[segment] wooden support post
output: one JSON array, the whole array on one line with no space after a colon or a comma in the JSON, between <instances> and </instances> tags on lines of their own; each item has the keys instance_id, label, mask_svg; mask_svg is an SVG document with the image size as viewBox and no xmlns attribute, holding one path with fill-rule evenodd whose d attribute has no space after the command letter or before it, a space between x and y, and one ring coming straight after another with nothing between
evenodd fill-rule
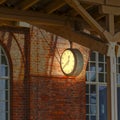
<instances>
[{"instance_id":1,"label":"wooden support post","mask_svg":"<svg viewBox=\"0 0 120 120\"><path fill-rule=\"evenodd\" d=\"M108 120L118 120L117 115L118 114L117 107L117 84L116 69L116 52L115 54L116 44L118 43L114 42L110 42L111 40L109 42L108 54L106 54L110 57L109 58L107 61L108 67L107 66L108 70L107 68L108 78L107 80L108 84L108 90L107 88L108 92L106 93L108 93L107 97L108 113ZM109 31L113 37L114 35L114 15L110 14L108 16L108 22L107 20L108 26ZM113 39L112 41L114 41ZM113 38L114 40L114 37Z\"/></svg>"},{"instance_id":2,"label":"wooden support post","mask_svg":"<svg viewBox=\"0 0 120 120\"><path fill-rule=\"evenodd\" d=\"M110 120L111 120L111 87L110 74L110 58L111 57L107 56L107 119Z\"/></svg>"},{"instance_id":3,"label":"wooden support post","mask_svg":"<svg viewBox=\"0 0 120 120\"><path fill-rule=\"evenodd\" d=\"M117 84L116 69L116 58L115 49L116 43L114 42L110 42L108 51L108 55L110 58L108 62L108 63L110 66L109 68L111 69L107 71L108 73L108 79L109 77L108 84L108 99L106 100L110 100L108 103L108 105L110 109L109 111L108 109L108 116L109 120L118 120L117 115L118 114L117 107Z\"/></svg>"}]
</instances>

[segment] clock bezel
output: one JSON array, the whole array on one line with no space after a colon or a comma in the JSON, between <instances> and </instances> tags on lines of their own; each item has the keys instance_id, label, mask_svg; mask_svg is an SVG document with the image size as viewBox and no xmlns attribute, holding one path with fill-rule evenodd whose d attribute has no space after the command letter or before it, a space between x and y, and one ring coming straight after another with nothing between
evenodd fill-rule
<instances>
[{"instance_id":1,"label":"clock bezel","mask_svg":"<svg viewBox=\"0 0 120 120\"><path fill-rule=\"evenodd\" d=\"M80 73L82 71L83 65L82 66L80 66L78 64L80 64L80 60L82 60L82 62L83 62L83 57L81 53L79 50L75 48L73 49L73 48L68 48L64 50L61 56L61 58L60 58L60 66L63 73L64 73L64 75L66 75L66 76L78 76ZM61 63L62 56L64 52L67 50L70 50L72 52L73 55L75 60L75 61L74 60L75 64L74 64L74 67L73 70L70 73L67 73L63 69ZM79 59L81 59L79 60ZM83 63L82 63L83 64Z\"/></svg>"}]
</instances>

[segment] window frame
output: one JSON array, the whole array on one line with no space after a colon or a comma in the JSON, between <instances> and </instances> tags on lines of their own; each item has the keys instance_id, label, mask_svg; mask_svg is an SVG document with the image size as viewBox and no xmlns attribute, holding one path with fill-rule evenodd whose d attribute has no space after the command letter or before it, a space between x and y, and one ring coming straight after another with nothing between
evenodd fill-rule
<instances>
[{"instance_id":1,"label":"window frame","mask_svg":"<svg viewBox=\"0 0 120 120\"><path fill-rule=\"evenodd\" d=\"M101 86L105 86L107 90L107 75L106 77L107 73L107 72L106 68L107 70L106 63L107 65L105 55L104 56L104 61L99 61L99 55L101 55L101 54L95 51L94 51L90 54L93 56L96 58L92 58L94 60L91 61L91 56L90 57L89 61L88 62L87 71L86 69L86 74L88 74L88 76L86 78L86 86L89 85L89 86L94 85L96 86L96 112L95 117L96 115L96 120L99 120L99 87ZM90 78L89 74L91 71L90 72L90 67L91 63L95 63L95 71L93 71L95 74L95 79L97 80L94 81L90 80ZM99 65L100 63L104 65L104 71L103 72L99 72ZM99 80L99 73L105 74L104 75L104 79L101 83ZM90 101L90 86L89 88L89 93L86 93L86 97L88 94L89 98L89 104L87 104L87 99L86 102L86 106L91 104ZM89 108L89 114L87 114L87 110L86 113L86 120L88 115L89 118L90 120L91 115L90 110L90 106ZM94 55L92 55L92 54L96 54ZM89 80L87 80L88 77Z\"/></svg>"},{"instance_id":2,"label":"window frame","mask_svg":"<svg viewBox=\"0 0 120 120\"><path fill-rule=\"evenodd\" d=\"M0 46L0 67L2 63L1 62L1 58L4 56L6 60L6 63L8 63L3 66L7 67L7 72L8 70L7 76L3 76L1 77L0 75L0 80L4 80L7 81L7 88L2 89L4 90L1 89L0 91L4 91L5 93L5 97L6 95L6 91L7 93L7 99L3 100L0 100L1 102L5 102L5 111L0 110L2 111L0 111L2 114L2 112L6 114L7 118L6 116L6 120L10 120L10 66L8 58L6 53L3 47L2 46L1 44ZM6 102L7 104L7 111L6 108ZM3 52L2 54L1 52L2 50Z\"/></svg>"}]
</instances>

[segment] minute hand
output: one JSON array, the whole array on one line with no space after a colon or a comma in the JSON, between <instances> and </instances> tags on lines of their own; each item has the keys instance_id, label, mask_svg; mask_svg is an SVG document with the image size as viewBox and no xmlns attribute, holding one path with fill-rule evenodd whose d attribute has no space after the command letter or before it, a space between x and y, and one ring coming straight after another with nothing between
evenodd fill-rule
<instances>
[{"instance_id":1,"label":"minute hand","mask_svg":"<svg viewBox=\"0 0 120 120\"><path fill-rule=\"evenodd\" d=\"M69 64L70 55L69 57L68 55L68 60L67 61L63 67L64 70L64 67L68 64Z\"/></svg>"}]
</instances>

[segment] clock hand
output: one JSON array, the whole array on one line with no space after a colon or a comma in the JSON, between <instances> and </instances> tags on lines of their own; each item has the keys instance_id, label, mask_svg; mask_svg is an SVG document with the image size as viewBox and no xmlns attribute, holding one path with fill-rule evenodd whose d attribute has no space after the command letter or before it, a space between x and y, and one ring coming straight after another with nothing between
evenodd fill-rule
<instances>
[{"instance_id":1,"label":"clock hand","mask_svg":"<svg viewBox=\"0 0 120 120\"><path fill-rule=\"evenodd\" d=\"M69 60L70 56L69 54L68 59L64 66L63 65L63 70L64 68L68 63L69 65Z\"/></svg>"}]
</instances>

